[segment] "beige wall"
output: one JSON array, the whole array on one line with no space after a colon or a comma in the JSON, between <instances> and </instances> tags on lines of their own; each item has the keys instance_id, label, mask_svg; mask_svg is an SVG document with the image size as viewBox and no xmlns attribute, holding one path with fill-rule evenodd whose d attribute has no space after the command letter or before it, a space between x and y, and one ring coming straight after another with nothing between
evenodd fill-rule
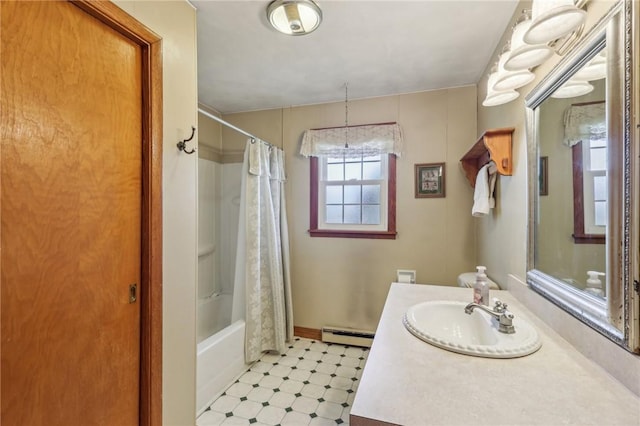
<instances>
[{"instance_id":1,"label":"beige wall","mask_svg":"<svg viewBox=\"0 0 640 426\"><path fill-rule=\"evenodd\" d=\"M197 89L196 50L196 17L194 8L186 1L117 1L116 4L163 38L163 307L163 424L169 426L195 425L195 370L196 352L195 323L197 255L196 250L196 202L197 156L180 153L176 148L177 141L189 137L192 125L196 125ZM197 144L197 137L190 143Z\"/></svg>"},{"instance_id":2,"label":"beige wall","mask_svg":"<svg viewBox=\"0 0 640 426\"><path fill-rule=\"evenodd\" d=\"M198 157L204 159L220 163L222 162L222 125L216 121L206 116L200 112L198 112L198 123L197 127L198 131ZM220 116L216 111L210 110L211 113Z\"/></svg>"},{"instance_id":3,"label":"beige wall","mask_svg":"<svg viewBox=\"0 0 640 426\"><path fill-rule=\"evenodd\" d=\"M200 147L205 146L221 150L222 148L222 128L221 124L199 112L198 115L198 137L199 135L198 143Z\"/></svg>"},{"instance_id":4,"label":"beige wall","mask_svg":"<svg viewBox=\"0 0 640 426\"><path fill-rule=\"evenodd\" d=\"M456 276L462 272L474 270L475 262L474 220L470 214L473 192L463 175L458 161L476 140L476 88L471 86L459 88L385 97L349 102L349 124L359 124L398 121L404 133L403 155L397 162L397 240L309 238L309 160L298 155L302 133L309 128L343 125L345 116L344 103L336 103L225 115L224 119L262 139L284 148L286 154L288 219L290 232L294 314L295 325L317 329L329 325L375 330L390 283L395 280L396 269L416 269L419 283L456 285ZM414 163L446 162L446 198L414 199ZM224 149L238 149L243 147L247 137L223 128Z\"/></svg>"}]
</instances>

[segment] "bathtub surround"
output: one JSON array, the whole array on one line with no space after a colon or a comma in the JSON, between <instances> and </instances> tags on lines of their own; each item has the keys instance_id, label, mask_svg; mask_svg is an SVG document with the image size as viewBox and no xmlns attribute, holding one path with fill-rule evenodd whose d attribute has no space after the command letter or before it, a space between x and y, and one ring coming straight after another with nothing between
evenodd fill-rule
<instances>
[{"instance_id":1,"label":"bathtub surround","mask_svg":"<svg viewBox=\"0 0 640 426\"><path fill-rule=\"evenodd\" d=\"M238 220L240 201L240 188L242 164L234 163L223 164L206 159L202 152L216 149L200 144L198 151L200 157L198 161L198 286L197 331L198 343L237 320L244 319L244 298L234 287L235 264L237 245Z\"/></svg>"},{"instance_id":2,"label":"bathtub surround","mask_svg":"<svg viewBox=\"0 0 640 426\"><path fill-rule=\"evenodd\" d=\"M315 340L296 338L283 354L265 354L242 375L197 418L197 426L212 426L231 424L281 425L349 424L349 413L369 351L368 349L332 344L326 344Z\"/></svg>"},{"instance_id":3,"label":"bathtub surround","mask_svg":"<svg viewBox=\"0 0 640 426\"><path fill-rule=\"evenodd\" d=\"M197 339L198 343L230 324L233 292L233 282L224 282L221 278L221 265L220 258L222 248L220 242L221 213L224 204L220 202L222 186L222 166L215 162L199 158L198 163L198 274Z\"/></svg>"},{"instance_id":4,"label":"bathtub surround","mask_svg":"<svg viewBox=\"0 0 640 426\"><path fill-rule=\"evenodd\" d=\"M198 344L231 324L233 301L233 294L214 294L200 299L198 299L197 314L197 340Z\"/></svg>"},{"instance_id":5,"label":"bathtub surround","mask_svg":"<svg viewBox=\"0 0 640 426\"><path fill-rule=\"evenodd\" d=\"M200 413L233 381L249 367L244 362L245 323L244 318L244 288L234 286L240 200L242 153L238 162L229 161L229 156L220 149L220 125L200 120L198 125L203 133L198 148L199 159L198 164L198 221L198 244L199 248L197 326L198 335L196 387L196 412ZM215 249L209 254L210 248Z\"/></svg>"}]
</instances>

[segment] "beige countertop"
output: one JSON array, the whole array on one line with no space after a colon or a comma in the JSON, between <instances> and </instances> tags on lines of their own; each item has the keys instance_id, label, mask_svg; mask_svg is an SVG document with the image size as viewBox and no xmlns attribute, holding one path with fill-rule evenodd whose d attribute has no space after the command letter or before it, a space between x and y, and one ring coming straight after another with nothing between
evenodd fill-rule
<instances>
[{"instance_id":1,"label":"beige countertop","mask_svg":"<svg viewBox=\"0 0 640 426\"><path fill-rule=\"evenodd\" d=\"M472 290L467 288L392 283L351 411L351 425L499 425L640 425L640 399L579 352L530 312L506 291L491 291L491 298L496 297L509 304L509 310L517 317L525 319L535 327L542 339L542 348L527 357L508 359L489 359L458 354L438 348L416 338L407 331L402 322L403 313L412 305L428 300L443 300L472 301Z\"/></svg>"}]
</instances>

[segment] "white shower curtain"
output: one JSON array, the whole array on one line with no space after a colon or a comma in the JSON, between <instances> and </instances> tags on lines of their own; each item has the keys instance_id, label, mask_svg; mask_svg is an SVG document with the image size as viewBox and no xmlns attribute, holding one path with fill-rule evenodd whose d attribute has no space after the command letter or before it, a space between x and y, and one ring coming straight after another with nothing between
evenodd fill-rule
<instances>
[{"instance_id":1,"label":"white shower curtain","mask_svg":"<svg viewBox=\"0 0 640 426\"><path fill-rule=\"evenodd\" d=\"M282 353L286 350L285 342L293 338L293 326L290 281L288 233L284 188L285 177L284 168L284 154L282 150L258 140L248 140L245 149L242 178L241 204L239 225L235 285L244 286L246 301L246 314L245 359L247 363L256 361L264 351L275 351Z\"/></svg>"}]
</instances>

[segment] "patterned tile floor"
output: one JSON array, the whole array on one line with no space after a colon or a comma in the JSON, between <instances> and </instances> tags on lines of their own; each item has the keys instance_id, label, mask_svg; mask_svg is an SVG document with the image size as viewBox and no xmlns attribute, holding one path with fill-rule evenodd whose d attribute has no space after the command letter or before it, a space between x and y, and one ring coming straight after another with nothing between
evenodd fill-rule
<instances>
[{"instance_id":1,"label":"patterned tile floor","mask_svg":"<svg viewBox=\"0 0 640 426\"><path fill-rule=\"evenodd\" d=\"M212 404L197 420L197 426L230 425L348 425L351 405L370 349L331 344L296 337L285 354L265 354L217 399Z\"/></svg>"}]
</instances>

